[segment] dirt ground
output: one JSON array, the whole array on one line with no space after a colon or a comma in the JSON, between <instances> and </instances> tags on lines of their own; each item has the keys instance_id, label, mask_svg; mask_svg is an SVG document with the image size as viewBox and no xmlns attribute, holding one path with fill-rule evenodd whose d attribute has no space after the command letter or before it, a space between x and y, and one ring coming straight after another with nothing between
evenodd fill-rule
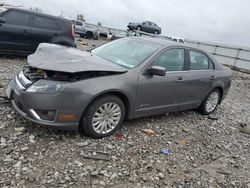
<instances>
[{"instance_id":1,"label":"dirt ground","mask_svg":"<svg viewBox=\"0 0 250 188\"><path fill-rule=\"evenodd\" d=\"M75 132L60 131L41 127L26 120L16 113L9 103L0 103L0 187L111 187L115 188L128 187L250 187L250 136L239 131L240 122L250 121L250 75L234 71L232 84L229 94L225 100L211 116L204 116L195 111L180 112L127 121L116 135L97 140L88 138ZM0 95L4 95L4 91L9 81L22 67L26 62L26 57L0 57ZM85 159L85 155L91 153L95 156L96 152L103 152L110 154L111 160L103 160ZM84 39L78 42L79 47L84 49L104 43L106 41L93 41ZM142 130L150 127L155 133L151 136L147 136ZM168 155L164 155L159 152L163 147L169 150Z\"/></svg>"}]
</instances>

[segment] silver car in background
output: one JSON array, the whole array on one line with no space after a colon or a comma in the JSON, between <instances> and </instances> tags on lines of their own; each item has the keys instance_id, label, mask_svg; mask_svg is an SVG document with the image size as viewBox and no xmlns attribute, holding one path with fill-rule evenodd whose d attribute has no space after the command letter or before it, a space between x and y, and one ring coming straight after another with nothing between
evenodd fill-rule
<instances>
[{"instance_id":1,"label":"silver car in background","mask_svg":"<svg viewBox=\"0 0 250 188\"><path fill-rule=\"evenodd\" d=\"M131 30L136 30L145 32L150 33L157 34L155 35L161 34L161 28L155 23L151 21L143 21L145 22L137 23L129 23L127 27Z\"/></svg>"},{"instance_id":2,"label":"silver car in background","mask_svg":"<svg viewBox=\"0 0 250 188\"><path fill-rule=\"evenodd\" d=\"M57 45L44 43L39 46L36 52L28 57L28 64L24 66L23 70L14 77L6 91L7 95L17 112L32 121L40 124L62 129L69 129L80 130L90 137L99 138L111 135L120 127L124 119L130 119L192 109L197 109L203 114L211 114L227 95L231 82L231 70L225 67L204 51L177 43L173 43L163 39L138 37L120 39L103 45L89 52Z\"/></svg>"},{"instance_id":3,"label":"silver car in background","mask_svg":"<svg viewBox=\"0 0 250 188\"><path fill-rule=\"evenodd\" d=\"M81 36L79 37L85 37L89 39L97 39L98 37L98 30L95 28L87 26L83 21L77 20L72 20L73 23L75 28L75 33L79 35Z\"/></svg>"}]
</instances>

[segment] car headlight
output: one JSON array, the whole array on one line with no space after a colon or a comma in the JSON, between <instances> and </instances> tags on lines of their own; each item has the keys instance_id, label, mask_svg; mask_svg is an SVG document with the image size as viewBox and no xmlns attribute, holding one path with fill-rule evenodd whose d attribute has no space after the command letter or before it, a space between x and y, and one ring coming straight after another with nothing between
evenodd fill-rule
<instances>
[{"instance_id":1,"label":"car headlight","mask_svg":"<svg viewBox=\"0 0 250 188\"><path fill-rule=\"evenodd\" d=\"M39 80L26 89L26 92L30 92L43 93L56 93L62 91L62 89L66 86L67 82L52 81L48 80Z\"/></svg>"}]
</instances>

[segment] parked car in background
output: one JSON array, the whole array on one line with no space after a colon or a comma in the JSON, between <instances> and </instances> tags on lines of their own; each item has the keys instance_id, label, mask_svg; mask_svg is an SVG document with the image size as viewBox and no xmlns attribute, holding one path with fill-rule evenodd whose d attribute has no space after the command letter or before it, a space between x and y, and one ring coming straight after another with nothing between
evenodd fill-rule
<instances>
[{"instance_id":1,"label":"parked car in background","mask_svg":"<svg viewBox=\"0 0 250 188\"><path fill-rule=\"evenodd\" d=\"M57 44L75 47L74 34L74 28L72 22L69 20L58 17L22 9L14 8L0 7L0 53L23 54L30 54L34 52L39 44L44 42Z\"/></svg>"},{"instance_id":2,"label":"parked car in background","mask_svg":"<svg viewBox=\"0 0 250 188\"><path fill-rule=\"evenodd\" d=\"M183 43L184 44L185 43L185 39L181 38L167 36L159 35L155 36L158 38L159 38L171 41L176 42Z\"/></svg>"},{"instance_id":3,"label":"parked car in background","mask_svg":"<svg viewBox=\"0 0 250 188\"><path fill-rule=\"evenodd\" d=\"M99 138L111 135L120 127L124 119L130 119L191 109L198 109L203 114L211 114L223 100L227 94L231 84L231 70L219 63L209 54L199 49L186 46L179 43L173 43L163 39L144 37L129 37L116 40L96 48L89 52L76 49L66 48L62 46L51 44L40 44L36 52L28 57L28 65L24 66L23 70L14 77L6 91L6 95L11 101L17 112L33 122L57 128L80 130L94 138Z\"/></svg>"},{"instance_id":4,"label":"parked car in background","mask_svg":"<svg viewBox=\"0 0 250 188\"><path fill-rule=\"evenodd\" d=\"M83 21L77 20L72 20L73 23L75 27L75 33L79 35L81 36L79 37L85 37L89 39L97 39L98 37L98 33L97 29L86 25Z\"/></svg>"},{"instance_id":5,"label":"parked car in background","mask_svg":"<svg viewBox=\"0 0 250 188\"><path fill-rule=\"evenodd\" d=\"M127 27L131 30L135 30L142 31L149 33L157 34L161 34L161 29L158 25L153 22L149 21L145 21L141 23L129 23Z\"/></svg>"},{"instance_id":6,"label":"parked car in background","mask_svg":"<svg viewBox=\"0 0 250 188\"><path fill-rule=\"evenodd\" d=\"M171 37L171 41L175 42L184 43L185 43L185 40L181 38L173 37Z\"/></svg>"}]
</instances>

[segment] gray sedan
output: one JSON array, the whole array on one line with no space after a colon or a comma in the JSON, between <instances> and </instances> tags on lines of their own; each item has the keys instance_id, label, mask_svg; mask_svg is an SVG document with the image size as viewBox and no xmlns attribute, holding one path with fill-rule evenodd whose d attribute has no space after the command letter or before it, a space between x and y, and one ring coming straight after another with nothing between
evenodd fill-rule
<instances>
[{"instance_id":1,"label":"gray sedan","mask_svg":"<svg viewBox=\"0 0 250 188\"><path fill-rule=\"evenodd\" d=\"M135 30L134 29L139 31L143 31L148 33L152 33L158 35L156 34L161 34L161 29L158 25L153 22L149 21L145 21L141 23L129 23L127 27L131 30Z\"/></svg>"},{"instance_id":2,"label":"gray sedan","mask_svg":"<svg viewBox=\"0 0 250 188\"><path fill-rule=\"evenodd\" d=\"M161 39L140 37L138 38L123 38L103 45L89 52L57 45L44 43L39 46L36 52L28 57L28 64L24 66L23 70L14 77L7 88L6 93L16 111L27 119L40 124L62 129L80 130L90 137L99 138L111 135L120 127L124 119L130 119L191 109L197 109L203 114L211 114L227 95L231 82L231 70L223 66L207 53L198 49L174 43Z\"/></svg>"}]
</instances>

